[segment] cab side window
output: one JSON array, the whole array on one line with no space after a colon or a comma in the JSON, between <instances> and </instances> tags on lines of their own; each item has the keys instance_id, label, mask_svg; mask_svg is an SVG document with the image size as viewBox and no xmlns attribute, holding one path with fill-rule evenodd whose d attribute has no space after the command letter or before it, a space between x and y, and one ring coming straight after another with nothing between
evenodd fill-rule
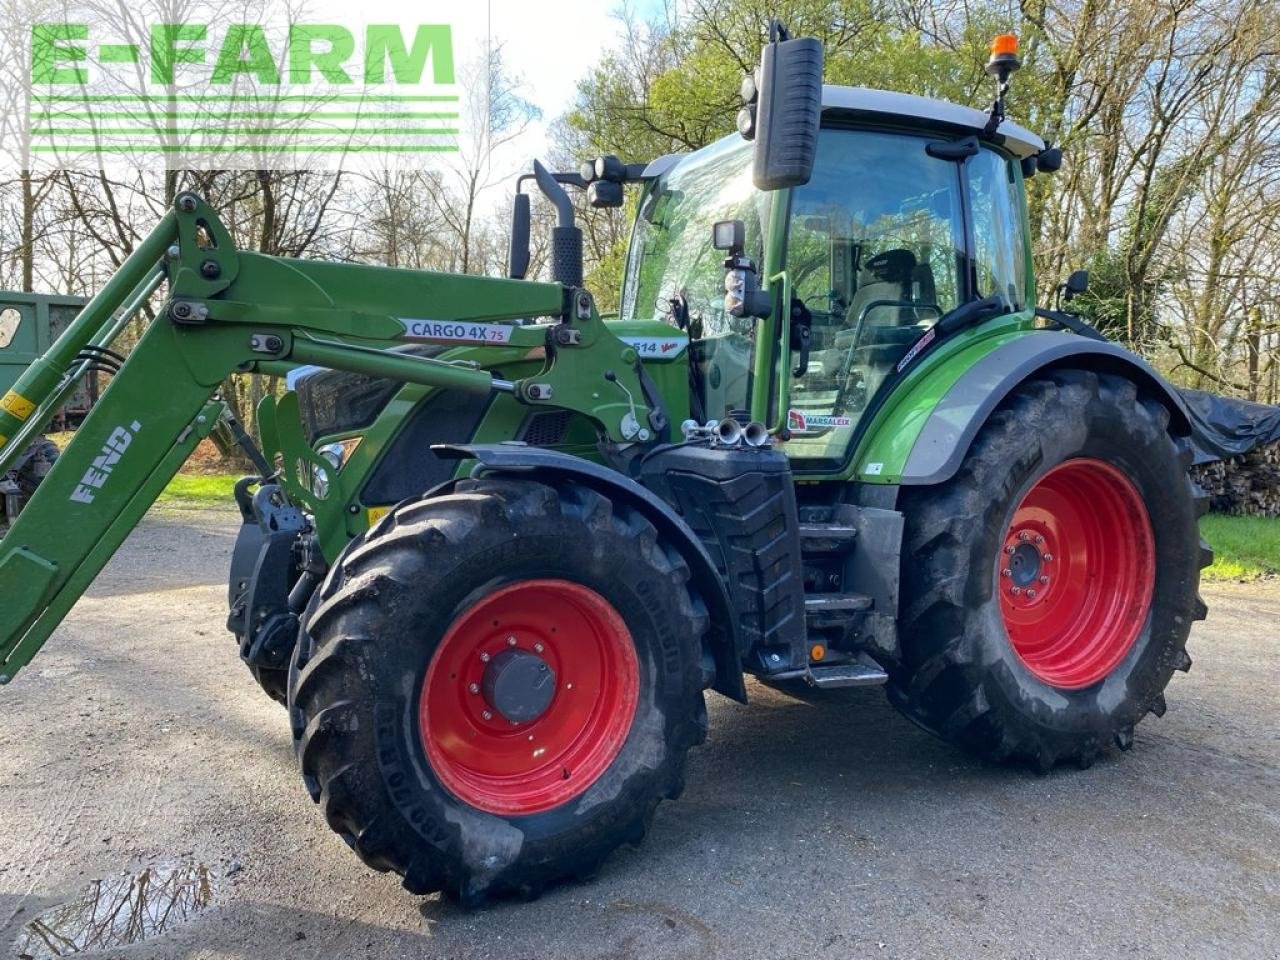
<instances>
[{"instance_id":1,"label":"cab side window","mask_svg":"<svg viewBox=\"0 0 1280 960\"><path fill-rule=\"evenodd\" d=\"M986 147L966 162L965 168L972 210L972 229L978 297L1001 296L1012 309L1019 310L1028 305L1026 285L1026 240L1023 229L1023 206L1020 179L1014 164Z\"/></svg>"}]
</instances>

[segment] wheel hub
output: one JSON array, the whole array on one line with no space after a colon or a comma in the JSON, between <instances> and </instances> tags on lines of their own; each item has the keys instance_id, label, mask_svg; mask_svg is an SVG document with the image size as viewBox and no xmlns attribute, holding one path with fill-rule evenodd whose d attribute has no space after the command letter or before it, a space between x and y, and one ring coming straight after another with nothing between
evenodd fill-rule
<instances>
[{"instance_id":1,"label":"wheel hub","mask_svg":"<svg viewBox=\"0 0 1280 960\"><path fill-rule=\"evenodd\" d=\"M481 683L481 691L488 704L503 717L513 724L527 723L536 720L546 712L556 692L556 674L541 656L521 649L509 648L491 659L485 669Z\"/></svg>"},{"instance_id":2,"label":"wheel hub","mask_svg":"<svg viewBox=\"0 0 1280 960\"><path fill-rule=\"evenodd\" d=\"M1000 588L1003 602L1019 608L1028 608L1044 601L1053 585L1052 571L1056 537L1054 525L1037 518L1022 517L1021 522L1015 522L1006 535Z\"/></svg>"},{"instance_id":3,"label":"wheel hub","mask_svg":"<svg viewBox=\"0 0 1280 960\"><path fill-rule=\"evenodd\" d=\"M1012 584L1019 587L1026 588L1037 583L1043 561L1040 551L1030 543L1020 543L1015 546L1009 564L1011 570L1010 577Z\"/></svg>"}]
</instances>

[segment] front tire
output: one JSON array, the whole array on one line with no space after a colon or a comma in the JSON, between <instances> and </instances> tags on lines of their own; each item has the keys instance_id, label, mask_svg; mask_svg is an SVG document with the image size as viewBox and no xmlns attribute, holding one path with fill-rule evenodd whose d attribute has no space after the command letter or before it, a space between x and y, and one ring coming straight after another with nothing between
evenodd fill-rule
<instances>
[{"instance_id":1,"label":"front tire","mask_svg":"<svg viewBox=\"0 0 1280 960\"><path fill-rule=\"evenodd\" d=\"M34 495L38 487L60 456L60 452L56 444L46 437L41 437L32 443L29 457L22 469L18 471L16 479L24 502L29 501Z\"/></svg>"},{"instance_id":2,"label":"front tire","mask_svg":"<svg viewBox=\"0 0 1280 960\"><path fill-rule=\"evenodd\" d=\"M348 548L311 602L290 673L290 714L304 780L331 825L370 867L398 872L411 893L447 892L471 906L504 894L531 895L563 878L587 876L620 842L641 840L658 801L680 794L686 751L705 737L706 717L702 696L701 641L708 619L688 585L688 568L643 515L582 486L495 478L461 482L452 494L404 503Z\"/></svg>"},{"instance_id":3,"label":"front tire","mask_svg":"<svg viewBox=\"0 0 1280 960\"><path fill-rule=\"evenodd\" d=\"M988 759L1020 759L1045 772L1064 759L1086 766L1111 743L1126 749L1132 744L1134 727L1147 713L1164 714L1164 690L1175 670L1191 667L1185 647L1191 623L1207 612L1197 593L1199 569L1212 559L1196 526L1202 499L1187 475L1188 457L1167 431L1168 412L1121 377L1067 369L1021 385L980 430L955 478L937 487L904 490L901 505L905 518L902 587L902 665L890 675L890 700L917 724Z\"/></svg>"}]
</instances>

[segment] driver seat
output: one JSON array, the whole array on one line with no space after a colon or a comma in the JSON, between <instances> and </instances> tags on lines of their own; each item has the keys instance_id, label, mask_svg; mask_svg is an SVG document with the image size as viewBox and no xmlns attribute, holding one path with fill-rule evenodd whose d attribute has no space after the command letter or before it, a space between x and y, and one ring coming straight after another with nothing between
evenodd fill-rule
<instances>
[{"instance_id":1,"label":"driver seat","mask_svg":"<svg viewBox=\"0 0 1280 960\"><path fill-rule=\"evenodd\" d=\"M898 248L882 252L869 259L859 275L859 282L846 315L851 323L857 323L864 309L877 301L913 301L913 286L917 275L917 258L911 250ZM891 326L914 322L914 310L900 306L881 304L870 308L865 321L868 325Z\"/></svg>"}]
</instances>

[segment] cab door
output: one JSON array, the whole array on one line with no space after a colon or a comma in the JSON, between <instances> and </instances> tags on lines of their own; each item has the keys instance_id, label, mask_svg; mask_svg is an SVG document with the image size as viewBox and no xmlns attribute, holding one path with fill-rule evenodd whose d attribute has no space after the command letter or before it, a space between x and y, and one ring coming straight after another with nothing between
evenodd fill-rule
<instances>
[{"instance_id":1,"label":"cab door","mask_svg":"<svg viewBox=\"0 0 1280 960\"><path fill-rule=\"evenodd\" d=\"M960 162L932 155L926 148L939 137L868 129L823 129L813 179L795 192L790 213L787 264L792 290L792 314L807 314L811 328L809 363L802 372L791 377L787 418L791 439L784 447L798 472L838 472L847 461L863 420L875 412L877 395L887 392L909 352L941 317L972 298L999 294L1014 311L1025 305L1029 274L1017 163L985 147Z\"/></svg>"}]
</instances>

